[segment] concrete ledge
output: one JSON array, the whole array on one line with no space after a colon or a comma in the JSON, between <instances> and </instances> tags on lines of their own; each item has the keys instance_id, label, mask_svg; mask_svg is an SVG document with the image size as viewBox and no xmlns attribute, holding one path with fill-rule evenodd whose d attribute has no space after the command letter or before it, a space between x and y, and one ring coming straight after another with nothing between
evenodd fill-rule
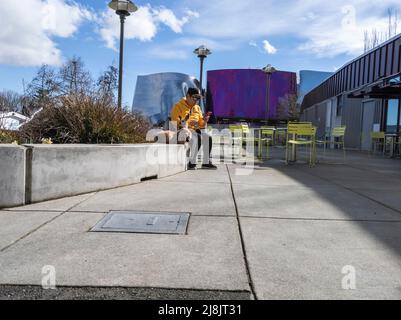
<instances>
[{"instance_id":1,"label":"concrete ledge","mask_svg":"<svg viewBox=\"0 0 401 320\"><path fill-rule=\"evenodd\" d=\"M26 148L15 145L1 145L0 148L0 207L10 207L24 204L25 200L25 190Z\"/></svg>"},{"instance_id":2,"label":"concrete ledge","mask_svg":"<svg viewBox=\"0 0 401 320\"><path fill-rule=\"evenodd\" d=\"M118 187L137 183L144 179L152 177L163 177L186 171L186 149L184 145L146 144L139 144L137 145L43 145L7 146L0 146L0 163L2 183L0 187L0 207L8 207L54 199Z\"/></svg>"}]
</instances>

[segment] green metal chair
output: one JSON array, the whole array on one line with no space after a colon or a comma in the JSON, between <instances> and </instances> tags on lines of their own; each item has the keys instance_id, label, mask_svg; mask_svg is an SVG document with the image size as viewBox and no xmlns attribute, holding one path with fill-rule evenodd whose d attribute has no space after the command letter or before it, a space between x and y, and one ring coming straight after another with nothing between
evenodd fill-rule
<instances>
[{"instance_id":1,"label":"green metal chair","mask_svg":"<svg viewBox=\"0 0 401 320\"><path fill-rule=\"evenodd\" d=\"M323 145L324 149L324 155L328 144L330 147L331 145L338 146L343 150L343 155L345 160L346 153L345 152L345 140L346 126L340 126L342 127L337 127L333 128L330 134L325 134L322 140L317 140L316 143L318 145Z\"/></svg>"},{"instance_id":2,"label":"green metal chair","mask_svg":"<svg viewBox=\"0 0 401 320\"><path fill-rule=\"evenodd\" d=\"M313 127L311 123L293 123L289 122L287 130L286 155L286 164L290 163L289 162L289 150L291 146L294 153L295 151L297 146L310 146L310 151L309 164L311 167L315 165L316 161L316 127Z\"/></svg>"},{"instance_id":3,"label":"green metal chair","mask_svg":"<svg viewBox=\"0 0 401 320\"><path fill-rule=\"evenodd\" d=\"M273 127L262 126L261 129L261 136L263 137L263 141L266 142L266 158L269 159L269 147L270 143L273 147L274 146L275 136L275 128Z\"/></svg>"},{"instance_id":4,"label":"green metal chair","mask_svg":"<svg viewBox=\"0 0 401 320\"><path fill-rule=\"evenodd\" d=\"M263 137L268 139L267 141L273 145L274 145L275 141L275 131L276 131L275 127L263 126L261 126L262 132L263 133L261 133Z\"/></svg>"},{"instance_id":5,"label":"green metal chair","mask_svg":"<svg viewBox=\"0 0 401 320\"><path fill-rule=\"evenodd\" d=\"M230 124L229 127L232 137L231 138L231 145L234 150L237 147L239 149L238 156L243 155L242 145L243 143L243 133L241 125L234 124ZM234 158L234 154L233 152L233 156Z\"/></svg>"},{"instance_id":6,"label":"green metal chair","mask_svg":"<svg viewBox=\"0 0 401 320\"><path fill-rule=\"evenodd\" d=\"M271 139L267 137L264 137L264 133L269 135L272 133L267 129L260 128L257 130L261 132L259 137L259 132L256 137L255 135L251 137L249 135L251 130L247 124L242 123L241 126L243 134L243 142L247 143L248 142L255 144L256 142L258 145L258 157L262 159L262 145L266 142L267 144L270 143ZM267 151L266 158L268 158L268 148ZM273 131L273 136L274 134L274 129Z\"/></svg>"},{"instance_id":7,"label":"green metal chair","mask_svg":"<svg viewBox=\"0 0 401 320\"><path fill-rule=\"evenodd\" d=\"M377 147L380 146L382 147L382 152L384 156L385 150L385 132L382 131L378 132L372 131L370 134L372 142L372 146L373 148L371 148L370 152L372 152L372 149L373 149L373 154L375 154L377 150Z\"/></svg>"},{"instance_id":8,"label":"green metal chair","mask_svg":"<svg viewBox=\"0 0 401 320\"><path fill-rule=\"evenodd\" d=\"M243 143L249 142L258 143L260 142L260 140L259 138L255 136L251 137L249 136L250 134L251 129L249 128L248 124L241 123L240 126L242 131L243 139Z\"/></svg>"}]
</instances>

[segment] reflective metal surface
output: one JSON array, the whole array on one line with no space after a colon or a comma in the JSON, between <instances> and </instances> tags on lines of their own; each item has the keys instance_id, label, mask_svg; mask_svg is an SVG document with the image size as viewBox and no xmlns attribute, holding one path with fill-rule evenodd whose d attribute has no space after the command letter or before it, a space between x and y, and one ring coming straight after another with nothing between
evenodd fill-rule
<instances>
[{"instance_id":1,"label":"reflective metal surface","mask_svg":"<svg viewBox=\"0 0 401 320\"><path fill-rule=\"evenodd\" d=\"M161 123L167 121L173 106L176 103L185 96L186 88L193 87L199 88L199 82L195 78L185 74L177 73L159 73L142 76L138 76L132 110L135 111L140 111L149 117L154 124Z\"/></svg>"}]
</instances>

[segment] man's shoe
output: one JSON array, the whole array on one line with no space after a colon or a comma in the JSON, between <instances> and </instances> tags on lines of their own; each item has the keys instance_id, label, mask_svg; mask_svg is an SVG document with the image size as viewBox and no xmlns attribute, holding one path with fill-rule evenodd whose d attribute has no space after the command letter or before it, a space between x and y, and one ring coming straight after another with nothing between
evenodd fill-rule
<instances>
[{"instance_id":1,"label":"man's shoe","mask_svg":"<svg viewBox=\"0 0 401 320\"><path fill-rule=\"evenodd\" d=\"M211 163L207 164L203 164L202 166L202 169L209 169L216 170L217 168L217 166L216 166Z\"/></svg>"},{"instance_id":2,"label":"man's shoe","mask_svg":"<svg viewBox=\"0 0 401 320\"><path fill-rule=\"evenodd\" d=\"M189 163L188 166L188 170L196 170L196 164L193 164Z\"/></svg>"}]
</instances>

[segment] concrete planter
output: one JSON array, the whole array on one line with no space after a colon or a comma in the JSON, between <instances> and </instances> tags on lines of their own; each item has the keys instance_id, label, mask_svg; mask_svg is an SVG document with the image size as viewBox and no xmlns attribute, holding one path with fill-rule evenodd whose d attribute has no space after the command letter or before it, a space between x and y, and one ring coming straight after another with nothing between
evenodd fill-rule
<instances>
[{"instance_id":1,"label":"concrete planter","mask_svg":"<svg viewBox=\"0 0 401 320\"><path fill-rule=\"evenodd\" d=\"M186 150L184 145L144 144L137 145L32 145L16 146L8 145L0 146L0 207L9 207L92 192L138 183L144 179L152 177L163 177L186 171Z\"/></svg>"}]
</instances>

